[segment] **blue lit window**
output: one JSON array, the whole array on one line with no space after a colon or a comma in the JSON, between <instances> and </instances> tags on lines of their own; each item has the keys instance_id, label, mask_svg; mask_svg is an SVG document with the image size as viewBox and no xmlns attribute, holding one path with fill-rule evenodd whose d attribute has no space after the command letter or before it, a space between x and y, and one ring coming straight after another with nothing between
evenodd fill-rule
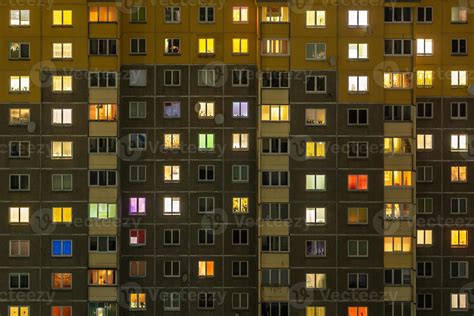
<instances>
[{"instance_id":1,"label":"blue lit window","mask_svg":"<svg viewBox=\"0 0 474 316\"><path fill-rule=\"evenodd\" d=\"M52 243L52 256L72 256L72 240L53 240Z\"/></svg>"}]
</instances>

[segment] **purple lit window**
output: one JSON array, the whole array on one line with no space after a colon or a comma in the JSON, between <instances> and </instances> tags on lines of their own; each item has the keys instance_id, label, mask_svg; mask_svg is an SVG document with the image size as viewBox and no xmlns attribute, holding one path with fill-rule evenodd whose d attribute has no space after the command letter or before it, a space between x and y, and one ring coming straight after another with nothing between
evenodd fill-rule
<instances>
[{"instance_id":1,"label":"purple lit window","mask_svg":"<svg viewBox=\"0 0 474 316\"><path fill-rule=\"evenodd\" d=\"M233 106L232 115L234 118L247 118L248 116L248 102L233 102Z\"/></svg>"},{"instance_id":2,"label":"purple lit window","mask_svg":"<svg viewBox=\"0 0 474 316\"><path fill-rule=\"evenodd\" d=\"M142 215L146 214L146 198L142 197L131 197L129 201L129 213L132 215Z\"/></svg>"}]
</instances>

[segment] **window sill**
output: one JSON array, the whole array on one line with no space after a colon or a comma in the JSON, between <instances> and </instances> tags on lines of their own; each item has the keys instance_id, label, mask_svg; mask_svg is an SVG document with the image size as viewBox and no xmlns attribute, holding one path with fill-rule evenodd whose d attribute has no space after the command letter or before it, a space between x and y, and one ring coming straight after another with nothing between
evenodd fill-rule
<instances>
[{"instance_id":1,"label":"window sill","mask_svg":"<svg viewBox=\"0 0 474 316\"><path fill-rule=\"evenodd\" d=\"M129 21L129 24L147 24L147 23L146 19L145 21Z\"/></svg>"},{"instance_id":2,"label":"window sill","mask_svg":"<svg viewBox=\"0 0 474 316\"><path fill-rule=\"evenodd\" d=\"M198 57L203 58L210 58L215 57L216 54L214 53L200 53L199 52Z\"/></svg>"},{"instance_id":3,"label":"window sill","mask_svg":"<svg viewBox=\"0 0 474 316\"><path fill-rule=\"evenodd\" d=\"M136 53L130 52L129 55L132 56L146 56L147 54L147 52L140 52Z\"/></svg>"},{"instance_id":4,"label":"window sill","mask_svg":"<svg viewBox=\"0 0 474 316\"><path fill-rule=\"evenodd\" d=\"M16 94L20 95L24 94L28 94L31 92L29 91L9 91L9 94Z\"/></svg>"},{"instance_id":5,"label":"window sill","mask_svg":"<svg viewBox=\"0 0 474 316\"><path fill-rule=\"evenodd\" d=\"M166 53L165 51L164 56L181 56L181 52L177 53Z\"/></svg>"},{"instance_id":6,"label":"window sill","mask_svg":"<svg viewBox=\"0 0 474 316\"><path fill-rule=\"evenodd\" d=\"M9 58L8 60L13 62L18 61L29 61L32 59L28 57L29 58Z\"/></svg>"},{"instance_id":7,"label":"window sill","mask_svg":"<svg viewBox=\"0 0 474 316\"><path fill-rule=\"evenodd\" d=\"M52 61L73 61L73 58L53 58L55 57L51 58Z\"/></svg>"}]
</instances>

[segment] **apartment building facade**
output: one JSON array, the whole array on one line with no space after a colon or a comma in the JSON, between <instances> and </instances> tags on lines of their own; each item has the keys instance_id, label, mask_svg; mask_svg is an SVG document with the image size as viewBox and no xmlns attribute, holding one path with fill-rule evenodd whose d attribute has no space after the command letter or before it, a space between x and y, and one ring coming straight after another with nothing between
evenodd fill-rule
<instances>
[{"instance_id":1,"label":"apartment building facade","mask_svg":"<svg viewBox=\"0 0 474 316\"><path fill-rule=\"evenodd\" d=\"M471 182L470 107L474 104L472 7L459 1L377 2L278 1L118 2L63 0L58 2L8 3L0 9L2 25L0 59L3 151L1 172L8 185L1 186L6 219L0 233L3 243L0 314L13 316L130 315L330 315L369 316L459 315L472 313L471 252Z\"/></svg>"}]
</instances>

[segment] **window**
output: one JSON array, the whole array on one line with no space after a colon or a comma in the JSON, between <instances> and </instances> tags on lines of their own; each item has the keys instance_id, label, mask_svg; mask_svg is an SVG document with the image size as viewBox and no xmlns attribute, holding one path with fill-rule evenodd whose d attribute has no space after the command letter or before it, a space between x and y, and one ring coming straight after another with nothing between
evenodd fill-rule
<instances>
[{"instance_id":1,"label":"window","mask_svg":"<svg viewBox=\"0 0 474 316\"><path fill-rule=\"evenodd\" d=\"M164 118L179 118L180 116L180 102L178 101L174 101L172 102L164 102ZM180 134L176 134L174 135L178 135Z\"/></svg>"},{"instance_id":2,"label":"window","mask_svg":"<svg viewBox=\"0 0 474 316\"><path fill-rule=\"evenodd\" d=\"M60 109L52 109L52 125L72 125L72 109L70 108L64 108Z\"/></svg>"},{"instance_id":3,"label":"window","mask_svg":"<svg viewBox=\"0 0 474 316\"><path fill-rule=\"evenodd\" d=\"M248 23L248 7L234 6L233 9L233 23Z\"/></svg>"},{"instance_id":4,"label":"window","mask_svg":"<svg viewBox=\"0 0 474 316\"><path fill-rule=\"evenodd\" d=\"M8 308L8 315L11 316L29 316L30 314L30 307L28 306L13 306L9 305Z\"/></svg>"},{"instance_id":5,"label":"window","mask_svg":"<svg viewBox=\"0 0 474 316\"><path fill-rule=\"evenodd\" d=\"M452 39L451 42L451 55L467 55L467 40L465 39Z\"/></svg>"},{"instance_id":6,"label":"window","mask_svg":"<svg viewBox=\"0 0 474 316\"><path fill-rule=\"evenodd\" d=\"M348 124L349 126L354 125L367 125L368 123L368 109L356 108L349 108L348 111Z\"/></svg>"},{"instance_id":7,"label":"window","mask_svg":"<svg viewBox=\"0 0 474 316\"><path fill-rule=\"evenodd\" d=\"M233 102L232 105L232 117L235 118L247 118L248 116L248 102Z\"/></svg>"},{"instance_id":8,"label":"window","mask_svg":"<svg viewBox=\"0 0 474 316\"><path fill-rule=\"evenodd\" d=\"M249 71L244 69L233 69L232 72L232 85L235 86L248 86L249 82Z\"/></svg>"},{"instance_id":9,"label":"window","mask_svg":"<svg viewBox=\"0 0 474 316\"><path fill-rule=\"evenodd\" d=\"M89 302L88 304L89 312L94 313L99 315L103 312L103 316L112 316L116 314L117 305L116 303L104 302L96 303L98 302Z\"/></svg>"},{"instance_id":10,"label":"window","mask_svg":"<svg viewBox=\"0 0 474 316\"><path fill-rule=\"evenodd\" d=\"M199 293L198 294L198 310L201 309L214 309L215 299L215 294L213 293L205 293L201 292Z\"/></svg>"},{"instance_id":11,"label":"window","mask_svg":"<svg viewBox=\"0 0 474 316\"><path fill-rule=\"evenodd\" d=\"M347 221L349 225L360 225L367 224L368 222L368 208L364 207L349 207L347 210Z\"/></svg>"},{"instance_id":12,"label":"window","mask_svg":"<svg viewBox=\"0 0 474 316\"><path fill-rule=\"evenodd\" d=\"M89 107L89 120L94 121L115 121L117 118L117 104L90 104Z\"/></svg>"},{"instance_id":13,"label":"window","mask_svg":"<svg viewBox=\"0 0 474 316\"><path fill-rule=\"evenodd\" d=\"M289 237L287 236L262 236L262 251L269 252L288 252L289 248Z\"/></svg>"},{"instance_id":14,"label":"window","mask_svg":"<svg viewBox=\"0 0 474 316\"><path fill-rule=\"evenodd\" d=\"M348 10L348 25L349 27L353 27L368 26L368 11L366 10Z\"/></svg>"},{"instance_id":15,"label":"window","mask_svg":"<svg viewBox=\"0 0 474 316\"><path fill-rule=\"evenodd\" d=\"M164 264L164 276L168 278L175 278L180 276L180 261L164 261L163 266Z\"/></svg>"},{"instance_id":16,"label":"window","mask_svg":"<svg viewBox=\"0 0 474 316\"><path fill-rule=\"evenodd\" d=\"M30 10L10 10L10 21L9 25L12 26L21 26L25 27L30 25Z\"/></svg>"},{"instance_id":17,"label":"window","mask_svg":"<svg viewBox=\"0 0 474 316\"><path fill-rule=\"evenodd\" d=\"M348 142L347 145L347 157L350 158L368 158L368 142Z\"/></svg>"},{"instance_id":18,"label":"window","mask_svg":"<svg viewBox=\"0 0 474 316\"><path fill-rule=\"evenodd\" d=\"M232 165L232 182L237 183L247 183L249 180L249 166L247 165Z\"/></svg>"},{"instance_id":19,"label":"window","mask_svg":"<svg viewBox=\"0 0 474 316\"><path fill-rule=\"evenodd\" d=\"M117 184L117 171L109 170L90 170L89 173L89 186L116 186Z\"/></svg>"},{"instance_id":20,"label":"window","mask_svg":"<svg viewBox=\"0 0 474 316\"><path fill-rule=\"evenodd\" d=\"M146 213L146 198L144 197L130 197L129 200L129 214L132 215L145 215Z\"/></svg>"},{"instance_id":21,"label":"window","mask_svg":"<svg viewBox=\"0 0 474 316\"><path fill-rule=\"evenodd\" d=\"M72 10L53 10L53 26L72 26Z\"/></svg>"},{"instance_id":22,"label":"window","mask_svg":"<svg viewBox=\"0 0 474 316\"><path fill-rule=\"evenodd\" d=\"M101 236L99 237L89 237L89 252L116 252L117 248L117 237L113 236Z\"/></svg>"},{"instance_id":23,"label":"window","mask_svg":"<svg viewBox=\"0 0 474 316\"><path fill-rule=\"evenodd\" d=\"M348 58L351 59L368 59L368 44L364 43L349 43L348 46Z\"/></svg>"},{"instance_id":24,"label":"window","mask_svg":"<svg viewBox=\"0 0 474 316\"><path fill-rule=\"evenodd\" d=\"M433 135L429 134L417 134L417 150L432 150L433 148Z\"/></svg>"},{"instance_id":25,"label":"window","mask_svg":"<svg viewBox=\"0 0 474 316\"><path fill-rule=\"evenodd\" d=\"M248 245L249 237L249 231L246 229L233 229L232 232L232 244L235 245Z\"/></svg>"},{"instance_id":26,"label":"window","mask_svg":"<svg viewBox=\"0 0 474 316\"><path fill-rule=\"evenodd\" d=\"M198 264L198 276L201 277L214 277L214 261L199 261Z\"/></svg>"},{"instance_id":27,"label":"window","mask_svg":"<svg viewBox=\"0 0 474 316\"><path fill-rule=\"evenodd\" d=\"M72 314L72 307L70 306L52 306L51 310L52 316L71 316Z\"/></svg>"},{"instance_id":28,"label":"window","mask_svg":"<svg viewBox=\"0 0 474 316\"><path fill-rule=\"evenodd\" d=\"M468 150L467 145L468 147L468 135L466 134L452 134L451 137L451 144L450 149L451 147L451 152L467 152Z\"/></svg>"},{"instance_id":29,"label":"window","mask_svg":"<svg viewBox=\"0 0 474 316\"><path fill-rule=\"evenodd\" d=\"M306 43L306 60L326 60L326 44L324 43Z\"/></svg>"},{"instance_id":30,"label":"window","mask_svg":"<svg viewBox=\"0 0 474 316\"><path fill-rule=\"evenodd\" d=\"M136 69L134 70L130 70L129 73L129 86L132 87L146 87L147 85L147 70L141 69Z\"/></svg>"},{"instance_id":31,"label":"window","mask_svg":"<svg viewBox=\"0 0 474 316\"><path fill-rule=\"evenodd\" d=\"M198 150L201 151L214 151L215 147L215 141L214 143L215 135L212 133L208 133L210 134L199 134L198 137Z\"/></svg>"},{"instance_id":32,"label":"window","mask_svg":"<svg viewBox=\"0 0 474 316\"><path fill-rule=\"evenodd\" d=\"M428 71L420 70L418 71L417 72L417 87L424 88L428 88L432 87L433 81L433 71Z\"/></svg>"},{"instance_id":33,"label":"window","mask_svg":"<svg viewBox=\"0 0 474 316\"><path fill-rule=\"evenodd\" d=\"M412 40L410 39L385 39L384 42L384 54L388 56L411 56L412 52Z\"/></svg>"},{"instance_id":34,"label":"window","mask_svg":"<svg viewBox=\"0 0 474 316\"><path fill-rule=\"evenodd\" d=\"M163 209L164 215L180 215L180 198L178 197L166 197L163 199L164 207L164 211Z\"/></svg>"},{"instance_id":35,"label":"window","mask_svg":"<svg viewBox=\"0 0 474 316\"><path fill-rule=\"evenodd\" d=\"M388 286L399 285L411 285L411 272L413 272L409 269L385 269L384 274L384 284Z\"/></svg>"},{"instance_id":36,"label":"window","mask_svg":"<svg viewBox=\"0 0 474 316\"><path fill-rule=\"evenodd\" d=\"M179 23L181 20L181 9L182 8L174 6L176 7L165 7L164 12L164 21L167 23Z\"/></svg>"},{"instance_id":37,"label":"window","mask_svg":"<svg viewBox=\"0 0 474 316\"><path fill-rule=\"evenodd\" d=\"M117 205L114 203L89 203L89 218L94 219L107 219L116 218L117 216Z\"/></svg>"},{"instance_id":38,"label":"window","mask_svg":"<svg viewBox=\"0 0 474 316\"><path fill-rule=\"evenodd\" d=\"M132 101L130 102L129 103L129 118L134 119L139 119L146 118L146 111L147 111L146 107L147 103L144 101Z\"/></svg>"},{"instance_id":39,"label":"window","mask_svg":"<svg viewBox=\"0 0 474 316\"><path fill-rule=\"evenodd\" d=\"M9 91L12 92L29 92L30 90L30 77L28 76L10 76L10 87Z\"/></svg>"},{"instance_id":40,"label":"window","mask_svg":"<svg viewBox=\"0 0 474 316\"><path fill-rule=\"evenodd\" d=\"M93 7L89 7L89 22L102 22L100 23L109 22L117 22L117 8L112 6L107 7L105 6L91 6Z\"/></svg>"},{"instance_id":41,"label":"window","mask_svg":"<svg viewBox=\"0 0 474 316\"><path fill-rule=\"evenodd\" d=\"M416 305L418 310L431 310L433 307L433 298L432 294L424 293L422 294L417 294L417 296Z\"/></svg>"},{"instance_id":42,"label":"window","mask_svg":"<svg viewBox=\"0 0 474 316\"><path fill-rule=\"evenodd\" d=\"M238 277L242 278L243 277L248 277L248 271L249 265L248 261L232 261L232 277Z\"/></svg>"},{"instance_id":43,"label":"window","mask_svg":"<svg viewBox=\"0 0 474 316\"><path fill-rule=\"evenodd\" d=\"M432 262L420 261L418 262L417 263L417 270L416 268L417 273L417 277L422 278L431 278L433 275L433 264Z\"/></svg>"},{"instance_id":44,"label":"window","mask_svg":"<svg viewBox=\"0 0 474 316\"><path fill-rule=\"evenodd\" d=\"M417 232L417 247L424 246L432 246L433 242L433 231L431 230L424 230L418 229Z\"/></svg>"},{"instance_id":45,"label":"window","mask_svg":"<svg viewBox=\"0 0 474 316\"><path fill-rule=\"evenodd\" d=\"M462 87L467 86L467 71L461 71L457 70L455 71L451 71L451 87Z\"/></svg>"},{"instance_id":46,"label":"window","mask_svg":"<svg viewBox=\"0 0 474 316\"><path fill-rule=\"evenodd\" d=\"M288 316L290 308L289 307L289 303L287 302L262 302L262 315L267 315L284 316Z\"/></svg>"},{"instance_id":47,"label":"window","mask_svg":"<svg viewBox=\"0 0 474 316\"><path fill-rule=\"evenodd\" d=\"M73 249L72 240L52 240L51 255L54 257L72 257Z\"/></svg>"},{"instance_id":48,"label":"window","mask_svg":"<svg viewBox=\"0 0 474 316\"><path fill-rule=\"evenodd\" d=\"M29 191L30 189L30 175L28 174L10 174L9 179L9 190L12 191Z\"/></svg>"},{"instance_id":49,"label":"window","mask_svg":"<svg viewBox=\"0 0 474 316\"><path fill-rule=\"evenodd\" d=\"M215 203L215 201L214 197L198 197L198 213L201 214L209 214L214 213Z\"/></svg>"},{"instance_id":50,"label":"window","mask_svg":"<svg viewBox=\"0 0 474 316\"><path fill-rule=\"evenodd\" d=\"M456 294L451 294L451 305L450 303L451 310L468 310L468 294L466 293L454 293Z\"/></svg>"},{"instance_id":51,"label":"window","mask_svg":"<svg viewBox=\"0 0 474 316\"><path fill-rule=\"evenodd\" d=\"M130 310L146 310L147 305L146 302L146 293L131 293L129 294Z\"/></svg>"},{"instance_id":52,"label":"window","mask_svg":"<svg viewBox=\"0 0 474 316\"><path fill-rule=\"evenodd\" d=\"M249 307L249 294L247 293L232 293L232 309L235 310L247 310Z\"/></svg>"},{"instance_id":53,"label":"window","mask_svg":"<svg viewBox=\"0 0 474 316\"><path fill-rule=\"evenodd\" d=\"M451 106L451 119L467 119L467 103L465 102L452 102L450 106Z\"/></svg>"},{"instance_id":54,"label":"window","mask_svg":"<svg viewBox=\"0 0 474 316\"><path fill-rule=\"evenodd\" d=\"M412 238L413 237L384 237L384 252L411 252Z\"/></svg>"},{"instance_id":55,"label":"window","mask_svg":"<svg viewBox=\"0 0 474 316\"><path fill-rule=\"evenodd\" d=\"M133 23L142 23L146 22L146 7L144 6L135 6L135 5L130 8L130 22Z\"/></svg>"},{"instance_id":56,"label":"window","mask_svg":"<svg viewBox=\"0 0 474 316\"><path fill-rule=\"evenodd\" d=\"M384 21L387 23L408 23L412 21L411 14L411 8L409 7L395 7L389 6L391 7L385 7L384 16Z\"/></svg>"},{"instance_id":57,"label":"window","mask_svg":"<svg viewBox=\"0 0 474 316\"><path fill-rule=\"evenodd\" d=\"M27 125L30 121L30 110L25 108L10 108L9 115L9 124L12 125Z\"/></svg>"},{"instance_id":58,"label":"window","mask_svg":"<svg viewBox=\"0 0 474 316\"><path fill-rule=\"evenodd\" d=\"M129 181L132 182L145 182L146 180L146 165L130 165L129 177Z\"/></svg>"},{"instance_id":59,"label":"window","mask_svg":"<svg viewBox=\"0 0 474 316\"><path fill-rule=\"evenodd\" d=\"M412 172L410 171L400 171L396 170L398 171L384 171L384 186L387 187L401 187L399 186L407 187L412 186Z\"/></svg>"},{"instance_id":60,"label":"window","mask_svg":"<svg viewBox=\"0 0 474 316\"><path fill-rule=\"evenodd\" d=\"M117 73L113 72L90 72L89 75L89 86L92 88L116 88L117 86Z\"/></svg>"},{"instance_id":61,"label":"window","mask_svg":"<svg viewBox=\"0 0 474 316\"><path fill-rule=\"evenodd\" d=\"M353 93L358 93L362 92L363 93L368 92L368 77L366 76L349 76L348 79L348 92Z\"/></svg>"},{"instance_id":62,"label":"window","mask_svg":"<svg viewBox=\"0 0 474 316\"><path fill-rule=\"evenodd\" d=\"M30 43L15 42L10 42L9 58L13 60L29 59L30 57Z\"/></svg>"},{"instance_id":63,"label":"window","mask_svg":"<svg viewBox=\"0 0 474 316\"><path fill-rule=\"evenodd\" d=\"M198 86L206 86L211 87L215 86L216 82L216 74L214 69L201 69L199 70L198 71Z\"/></svg>"},{"instance_id":64,"label":"window","mask_svg":"<svg viewBox=\"0 0 474 316\"><path fill-rule=\"evenodd\" d=\"M306 177L306 190L325 191L326 189L326 175L322 174L307 174Z\"/></svg>"},{"instance_id":65,"label":"window","mask_svg":"<svg viewBox=\"0 0 474 316\"><path fill-rule=\"evenodd\" d=\"M326 274L318 273L306 273L306 288L313 289L325 289L326 287Z\"/></svg>"},{"instance_id":66,"label":"window","mask_svg":"<svg viewBox=\"0 0 474 316\"><path fill-rule=\"evenodd\" d=\"M285 286L289 285L289 270L287 269L262 269L262 284L265 286Z\"/></svg>"},{"instance_id":67,"label":"window","mask_svg":"<svg viewBox=\"0 0 474 316\"><path fill-rule=\"evenodd\" d=\"M199 165L198 168L198 181L203 182L214 181L215 177L215 170L214 165Z\"/></svg>"},{"instance_id":68,"label":"window","mask_svg":"<svg viewBox=\"0 0 474 316\"><path fill-rule=\"evenodd\" d=\"M232 213L235 214L248 214L249 210L249 204L248 197L233 197L232 200Z\"/></svg>"},{"instance_id":69,"label":"window","mask_svg":"<svg viewBox=\"0 0 474 316\"><path fill-rule=\"evenodd\" d=\"M72 174L52 174L52 179L51 190L54 191L72 191L73 183L73 178Z\"/></svg>"},{"instance_id":70,"label":"window","mask_svg":"<svg viewBox=\"0 0 474 316\"><path fill-rule=\"evenodd\" d=\"M466 7L452 7L451 10L451 22L454 23L467 23L467 16L468 12Z\"/></svg>"},{"instance_id":71,"label":"window","mask_svg":"<svg viewBox=\"0 0 474 316\"><path fill-rule=\"evenodd\" d=\"M324 142L307 141L305 147L305 157L308 158L325 158L326 156L326 143Z\"/></svg>"},{"instance_id":72,"label":"window","mask_svg":"<svg viewBox=\"0 0 474 316\"><path fill-rule=\"evenodd\" d=\"M389 89L410 89L412 86L412 74L410 73L394 73L390 72L390 73L386 72L385 74L384 72L384 88Z\"/></svg>"},{"instance_id":73,"label":"window","mask_svg":"<svg viewBox=\"0 0 474 316\"><path fill-rule=\"evenodd\" d=\"M146 229L130 229L129 232L129 245L132 246L142 246L146 244Z\"/></svg>"},{"instance_id":74,"label":"window","mask_svg":"<svg viewBox=\"0 0 474 316\"><path fill-rule=\"evenodd\" d=\"M351 191L366 191L368 188L368 175L348 175L347 181L348 183L348 190Z\"/></svg>"},{"instance_id":75,"label":"window","mask_svg":"<svg viewBox=\"0 0 474 316\"><path fill-rule=\"evenodd\" d=\"M431 7L418 7L417 10L417 22L420 23L432 23L433 21L433 8Z\"/></svg>"},{"instance_id":76,"label":"window","mask_svg":"<svg viewBox=\"0 0 474 316\"><path fill-rule=\"evenodd\" d=\"M326 109L306 109L305 112L305 124L308 126L322 126L326 125Z\"/></svg>"},{"instance_id":77,"label":"window","mask_svg":"<svg viewBox=\"0 0 474 316\"><path fill-rule=\"evenodd\" d=\"M431 39L418 39L416 40L417 46L417 56L428 56L433 55L433 40Z\"/></svg>"},{"instance_id":78,"label":"window","mask_svg":"<svg viewBox=\"0 0 474 316\"><path fill-rule=\"evenodd\" d=\"M28 240L10 240L9 243L9 256L12 257L29 257L30 255L30 241Z\"/></svg>"},{"instance_id":79,"label":"window","mask_svg":"<svg viewBox=\"0 0 474 316\"><path fill-rule=\"evenodd\" d=\"M249 136L247 133L243 133L237 134L238 133L233 133L232 136L233 141L232 150L235 151L247 151L249 148Z\"/></svg>"},{"instance_id":80,"label":"window","mask_svg":"<svg viewBox=\"0 0 474 316\"><path fill-rule=\"evenodd\" d=\"M52 273L52 289L72 289L72 273Z\"/></svg>"},{"instance_id":81,"label":"window","mask_svg":"<svg viewBox=\"0 0 474 316\"><path fill-rule=\"evenodd\" d=\"M461 182L467 182L467 167L465 166L451 166L451 181L452 183Z\"/></svg>"},{"instance_id":82,"label":"window","mask_svg":"<svg viewBox=\"0 0 474 316\"><path fill-rule=\"evenodd\" d=\"M262 21L265 22L288 22L289 20L289 11L288 7L263 7L262 10Z\"/></svg>"},{"instance_id":83,"label":"window","mask_svg":"<svg viewBox=\"0 0 474 316\"><path fill-rule=\"evenodd\" d=\"M431 102L418 102L416 106L417 106L417 118L429 119L433 118L433 103Z\"/></svg>"},{"instance_id":84,"label":"window","mask_svg":"<svg viewBox=\"0 0 474 316\"><path fill-rule=\"evenodd\" d=\"M326 27L326 11L316 10L310 10L306 11L306 27L310 28L311 27Z\"/></svg>"},{"instance_id":85,"label":"window","mask_svg":"<svg viewBox=\"0 0 474 316\"><path fill-rule=\"evenodd\" d=\"M107 270L103 269L105 270L89 270L89 285L101 286L105 286L116 285L116 271L114 270Z\"/></svg>"},{"instance_id":86,"label":"window","mask_svg":"<svg viewBox=\"0 0 474 316\"><path fill-rule=\"evenodd\" d=\"M92 137L90 138L89 139L89 153L92 154L116 153L116 148L117 142L116 138L112 137Z\"/></svg>"},{"instance_id":87,"label":"window","mask_svg":"<svg viewBox=\"0 0 474 316\"><path fill-rule=\"evenodd\" d=\"M178 292L163 292L163 307L164 311L179 311L180 309L180 293Z\"/></svg>"},{"instance_id":88,"label":"window","mask_svg":"<svg viewBox=\"0 0 474 316\"><path fill-rule=\"evenodd\" d=\"M199 54L204 55L212 55L215 53L214 38L199 38L199 48L198 50Z\"/></svg>"},{"instance_id":89,"label":"window","mask_svg":"<svg viewBox=\"0 0 474 316\"><path fill-rule=\"evenodd\" d=\"M289 106L287 105L262 105L261 108L261 117L262 121L288 121L289 119Z\"/></svg>"},{"instance_id":90,"label":"window","mask_svg":"<svg viewBox=\"0 0 474 316\"><path fill-rule=\"evenodd\" d=\"M52 222L55 223L71 223L72 221L72 208L70 207L53 207L52 210Z\"/></svg>"},{"instance_id":91,"label":"window","mask_svg":"<svg viewBox=\"0 0 474 316\"><path fill-rule=\"evenodd\" d=\"M9 210L9 223L12 224L22 224L29 223L29 207L10 207Z\"/></svg>"},{"instance_id":92,"label":"window","mask_svg":"<svg viewBox=\"0 0 474 316\"><path fill-rule=\"evenodd\" d=\"M203 7L199 7L199 23L213 23L215 18L215 8L211 6L201 6Z\"/></svg>"},{"instance_id":93,"label":"window","mask_svg":"<svg viewBox=\"0 0 474 316\"><path fill-rule=\"evenodd\" d=\"M289 40L287 39L264 39L262 42L262 54L265 55L285 55L289 54Z\"/></svg>"},{"instance_id":94,"label":"window","mask_svg":"<svg viewBox=\"0 0 474 316\"><path fill-rule=\"evenodd\" d=\"M286 203L262 203L262 219L267 220L287 220L289 217L289 205Z\"/></svg>"},{"instance_id":95,"label":"window","mask_svg":"<svg viewBox=\"0 0 474 316\"><path fill-rule=\"evenodd\" d=\"M52 91L55 92L72 92L72 76L52 76Z\"/></svg>"},{"instance_id":96,"label":"window","mask_svg":"<svg viewBox=\"0 0 474 316\"><path fill-rule=\"evenodd\" d=\"M384 207L385 211L385 217L384 215L385 220L402 220L411 219L412 217L411 212L411 208L409 204L399 203L385 203Z\"/></svg>"},{"instance_id":97,"label":"window","mask_svg":"<svg viewBox=\"0 0 474 316\"><path fill-rule=\"evenodd\" d=\"M164 53L167 55L179 55L181 52L180 38L166 38L165 41L165 49Z\"/></svg>"},{"instance_id":98,"label":"window","mask_svg":"<svg viewBox=\"0 0 474 316\"><path fill-rule=\"evenodd\" d=\"M129 150L146 150L147 140L147 134L145 133L132 133L134 134L129 134Z\"/></svg>"},{"instance_id":99,"label":"window","mask_svg":"<svg viewBox=\"0 0 474 316\"><path fill-rule=\"evenodd\" d=\"M167 149L179 149L180 147L180 134L165 134L164 137L164 148Z\"/></svg>"},{"instance_id":100,"label":"window","mask_svg":"<svg viewBox=\"0 0 474 316\"><path fill-rule=\"evenodd\" d=\"M450 261L450 277L453 278L468 278L468 269L469 265L468 261Z\"/></svg>"},{"instance_id":101,"label":"window","mask_svg":"<svg viewBox=\"0 0 474 316\"><path fill-rule=\"evenodd\" d=\"M179 70L173 70L167 69L169 70L164 70L164 86L180 86L181 84L180 80L181 76L181 71Z\"/></svg>"},{"instance_id":102,"label":"window","mask_svg":"<svg viewBox=\"0 0 474 316\"><path fill-rule=\"evenodd\" d=\"M262 171L262 185L265 186L288 186L289 177L288 176L288 171Z\"/></svg>"},{"instance_id":103,"label":"window","mask_svg":"<svg viewBox=\"0 0 474 316\"><path fill-rule=\"evenodd\" d=\"M262 87L267 88L288 88L289 86L289 73L287 72L274 71L270 72L263 72L261 73L262 77Z\"/></svg>"},{"instance_id":104,"label":"window","mask_svg":"<svg viewBox=\"0 0 474 316\"><path fill-rule=\"evenodd\" d=\"M467 247L468 243L468 231L466 230L451 230L451 247L454 248L463 248Z\"/></svg>"},{"instance_id":105,"label":"window","mask_svg":"<svg viewBox=\"0 0 474 316\"><path fill-rule=\"evenodd\" d=\"M450 201L450 210L451 214L466 214L467 212L467 208L468 202L467 198L451 198Z\"/></svg>"},{"instance_id":106,"label":"window","mask_svg":"<svg viewBox=\"0 0 474 316\"><path fill-rule=\"evenodd\" d=\"M9 144L9 157L12 158L26 158L30 157L30 142L28 141L10 141Z\"/></svg>"},{"instance_id":107,"label":"window","mask_svg":"<svg viewBox=\"0 0 474 316\"><path fill-rule=\"evenodd\" d=\"M164 168L164 181L167 182L179 182L180 180L180 166L178 165L165 165Z\"/></svg>"},{"instance_id":108,"label":"window","mask_svg":"<svg viewBox=\"0 0 474 316\"><path fill-rule=\"evenodd\" d=\"M306 208L306 224L325 224L326 222L326 210L327 209L319 207L321 208Z\"/></svg>"},{"instance_id":109,"label":"window","mask_svg":"<svg viewBox=\"0 0 474 316\"><path fill-rule=\"evenodd\" d=\"M326 307L324 306L306 306L305 309L306 316L326 316Z\"/></svg>"},{"instance_id":110,"label":"window","mask_svg":"<svg viewBox=\"0 0 474 316\"><path fill-rule=\"evenodd\" d=\"M115 39L89 39L89 54L92 55L116 55L117 53L117 40Z\"/></svg>"},{"instance_id":111,"label":"window","mask_svg":"<svg viewBox=\"0 0 474 316\"><path fill-rule=\"evenodd\" d=\"M180 245L180 229L164 229L163 234L164 232L163 245L168 246L175 246Z\"/></svg>"},{"instance_id":112,"label":"window","mask_svg":"<svg viewBox=\"0 0 474 316\"><path fill-rule=\"evenodd\" d=\"M245 55L249 53L248 40L247 38L233 38L232 41L233 44L232 49L232 53L236 55Z\"/></svg>"},{"instance_id":113,"label":"window","mask_svg":"<svg viewBox=\"0 0 474 316\"><path fill-rule=\"evenodd\" d=\"M51 144L52 152L51 159L71 159L73 154L72 147L73 142L59 141L52 141Z\"/></svg>"},{"instance_id":114,"label":"window","mask_svg":"<svg viewBox=\"0 0 474 316\"><path fill-rule=\"evenodd\" d=\"M364 273L349 273L347 274L348 278L348 289L367 289L368 287L368 274Z\"/></svg>"},{"instance_id":115,"label":"window","mask_svg":"<svg viewBox=\"0 0 474 316\"><path fill-rule=\"evenodd\" d=\"M307 240L306 243L306 256L309 257L325 257L326 255L326 241L322 240Z\"/></svg>"},{"instance_id":116,"label":"window","mask_svg":"<svg viewBox=\"0 0 474 316\"><path fill-rule=\"evenodd\" d=\"M367 257L368 255L368 241L364 240L349 240L348 243L348 256L351 257Z\"/></svg>"},{"instance_id":117,"label":"window","mask_svg":"<svg viewBox=\"0 0 474 316\"><path fill-rule=\"evenodd\" d=\"M433 199L431 198L417 198L417 213L420 214L431 214L433 209Z\"/></svg>"},{"instance_id":118,"label":"window","mask_svg":"<svg viewBox=\"0 0 474 316\"><path fill-rule=\"evenodd\" d=\"M131 38L130 41L130 54L136 54L134 55L142 54L146 54L147 49L146 44L146 39L144 38Z\"/></svg>"},{"instance_id":119,"label":"window","mask_svg":"<svg viewBox=\"0 0 474 316\"><path fill-rule=\"evenodd\" d=\"M326 76L319 76L307 75L306 78L306 93L326 93L326 83L327 79Z\"/></svg>"}]
</instances>

